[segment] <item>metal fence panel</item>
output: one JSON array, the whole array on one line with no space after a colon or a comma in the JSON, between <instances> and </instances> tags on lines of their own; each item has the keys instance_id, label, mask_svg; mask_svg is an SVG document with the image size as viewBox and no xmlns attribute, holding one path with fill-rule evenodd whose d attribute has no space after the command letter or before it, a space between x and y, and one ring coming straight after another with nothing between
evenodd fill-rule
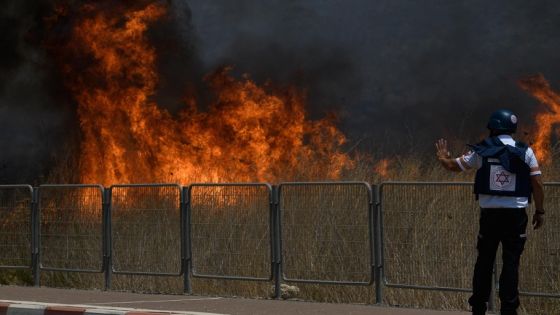
<instances>
[{"instance_id":1,"label":"metal fence panel","mask_svg":"<svg viewBox=\"0 0 560 315\"><path fill-rule=\"evenodd\" d=\"M281 243L283 280L290 282L299 282L345 284L371 284L373 280L373 257L372 190L366 182L320 182L318 183L283 183L278 187L281 230Z\"/></svg>"},{"instance_id":2,"label":"metal fence panel","mask_svg":"<svg viewBox=\"0 0 560 315\"><path fill-rule=\"evenodd\" d=\"M271 186L267 184L192 184L189 189L190 250L192 265L192 277L203 277L210 278L256 280L268 281L272 279L271 263L272 259L272 239Z\"/></svg>"},{"instance_id":3,"label":"metal fence panel","mask_svg":"<svg viewBox=\"0 0 560 315\"><path fill-rule=\"evenodd\" d=\"M111 208L110 213L113 274L162 275L177 276L182 274L182 240L181 187L175 184L142 184L140 185L115 185L111 187Z\"/></svg>"},{"instance_id":4,"label":"metal fence panel","mask_svg":"<svg viewBox=\"0 0 560 315\"><path fill-rule=\"evenodd\" d=\"M423 183L394 182L381 184L382 219L384 259L384 277L387 286L464 291L469 291L471 287L472 272L476 256L476 237L478 229L479 208L472 192L472 183L447 183L443 182Z\"/></svg>"},{"instance_id":5,"label":"metal fence panel","mask_svg":"<svg viewBox=\"0 0 560 315\"><path fill-rule=\"evenodd\" d=\"M546 211L544 226L541 229L534 231L531 225L532 216L534 213L534 204L527 211L529 222L527 229L528 236L524 251L521 258L520 273L519 271L520 280L519 287L522 295L534 296L553 297L560 298L560 231L557 226L560 226L560 183L547 183L545 186L545 202L544 207ZM499 252L497 256L498 266L498 275L501 270L501 256Z\"/></svg>"},{"instance_id":6,"label":"metal fence panel","mask_svg":"<svg viewBox=\"0 0 560 315\"><path fill-rule=\"evenodd\" d=\"M84 272L103 272L103 187L96 185L40 185L38 199L40 230L39 246L41 269L46 270L75 271Z\"/></svg>"},{"instance_id":7,"label":"metal fence panel","mask_svg":"<svg viewBox=\"0 0 560 315\"><path fill-rule=\"evenodd\" d=\"M33 190L31 186L27 185L0 185L0 268L31 268L32 246L32 212Z\"/></svg>"}]
</instances>

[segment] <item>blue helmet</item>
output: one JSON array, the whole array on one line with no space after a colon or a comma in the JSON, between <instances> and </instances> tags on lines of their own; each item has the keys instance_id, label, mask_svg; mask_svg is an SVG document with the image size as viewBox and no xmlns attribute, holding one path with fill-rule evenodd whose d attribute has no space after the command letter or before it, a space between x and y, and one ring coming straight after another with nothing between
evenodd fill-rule
<instances>
[{"instance_id":1,"label":"blue helmet","mask_svg":"<svg viewBox=\"0 0 560 315\"><path fill-rule=\"evenodd\" d=\"M517 128L517 124L518 120L516 115L512 111L505 109L501 109L492 113L487 124L487 128L491 130L503 131L511 133L515 133Z\"/></svg>"}]
</instances>

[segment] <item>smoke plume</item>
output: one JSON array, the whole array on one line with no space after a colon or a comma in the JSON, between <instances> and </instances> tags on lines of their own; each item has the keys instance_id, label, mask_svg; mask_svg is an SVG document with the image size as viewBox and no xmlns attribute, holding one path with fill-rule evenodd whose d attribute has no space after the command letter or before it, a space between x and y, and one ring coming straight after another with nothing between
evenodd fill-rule
<instances>
[{"instance_id":1,"label":"smoke plume","mask_svg":"<svg viewBox=\"0 0 560 315\"><path fill-rule=\"evenodd\" d=\"M234 63L239 71L251 73L261 79L288 81L301 76L301 87L309 87L313 111L329 110L334 106L342 114L344 130L356 140L367 138L360 145L363 150L387 150L398 153L423 151L424 146L431 150L433 138L444 136L472 141L484 134L487 116L495 109L505 106L517 112L523 125L530 127L538 104L515 85L517 80L531 74L542 73L554 84L560 77L560 65L555 58L560 45L560 24L556 23L560 3L553 1L530 2L518 0L452 2L446 1L282 1L222 1L192 1L193 18L201 40L201 54L209 69L219 63Z\"/></svg>"},{"instance_id":2,"label":"smoke plume","mask_svg":"<svg viewBox=\"0 0 560 315\"><path fill-rule=\"evenodd\" d=\"M389 154L431 150L431 141L440 135L471 142L482 135L488 114L498 107L510 108L519 114L522 125L529 128L539 105L516 86L517 79L540 72L555 86L560 78L560 66L556 56L560 46L560 25L557 21L560 5L557 1L500 0L491 2L479 0L465 2L385 0L378 1L290 0L214 0L167 0L169 15L151 28L148 37L158 53L157 65L160 76L155 100L174 114L184 106L184 96L195 97L203 106L210 97L203 77L224 65L232 65L236 76L247 74L258 82L271 81L281 85L294 85L308 93L310 117L321 117L330 112L337 112L342 128L350 138L349 147L360 142L356 149ZM80 137L75 104L63 84L63 76L49 47L68 39L72 21L70 13L81 5L83 1L26 0L4 2L0 14L0 122L0 182L9 183L40 180ZM109 11L117 7L114 1L103 1ZM121 1L118 5L130 6L139 5L137 1Z\"/></svg>"}]
</instances>

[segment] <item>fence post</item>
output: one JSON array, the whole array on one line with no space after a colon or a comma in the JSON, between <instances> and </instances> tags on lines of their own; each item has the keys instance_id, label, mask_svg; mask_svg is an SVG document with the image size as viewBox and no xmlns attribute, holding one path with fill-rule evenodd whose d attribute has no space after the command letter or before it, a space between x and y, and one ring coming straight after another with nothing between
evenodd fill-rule
<instances>
[{"instance_id":1,"label":"fence post","mask_svg":"<svg viewBox=\"0 0 560 315\"><path fill-rule=\"evenodd\" d=\"M103 222L104 240L104 266L105 270L104 274L105 286L105 290L111 290L112 267L112 234L111 205L112 194L111 188L103 189L103 214L104 218Z\"/></svg>"},{"instance_id":2,"label":"fence post","mask_svg":"<svg viewBox=\"0 0 560 315\"><path fill-rule=\"evenodd\" d=\"M31 215L31 248L32 262L32 271L33 283L36 287L40 286L40 274L39 251L39 216L38 209L39 211L38 203L39 201L38 188L36 187L32 189Z\"/></svg>"},{"instance_id":3,"label":"fence post","mask_svg":"<svg viewBox=\"0 0 560 315\"><path fill-rule=\"evenodd\" d=\"M374 277L375 287L376 304L383 304L383 269L382 249L383 245L382 238L381 201L381 186L376 185L374 199L372 205L374 212L373 212L374 246L375 275Z\"/></svg>"},{"instance_id":4,"label":"fence post","mask_svg":"<svg viewBox=\"0 0 560 315\"><path fill-rule=\"evenodd\" d=\"M182 234L182 240L184 253L183 262L183 290L185 294L192 294L192 286L190 277L192 265L191 235L191 210L190 193L189 195L190 188L187 186L183 186L181 193L181 202L182 224L184 228Z\"/></svg>"},{"instance_id":5,"label":"fence post","mask_svg":"<svg viewBox=\"0 0 560 315\"><path fill-rule=\"evenodd\" d=\"M272 188L271 201L270 205L271 207L272 221L273 225L271 227L273 234L272 240L273 250L273 260L274 293L274 299L281 299L281 277L282 273L281 268L282 257L281 244L280 216L279 197L279 190L278 186L273 185Z\"/></svg>"}]
</instances>

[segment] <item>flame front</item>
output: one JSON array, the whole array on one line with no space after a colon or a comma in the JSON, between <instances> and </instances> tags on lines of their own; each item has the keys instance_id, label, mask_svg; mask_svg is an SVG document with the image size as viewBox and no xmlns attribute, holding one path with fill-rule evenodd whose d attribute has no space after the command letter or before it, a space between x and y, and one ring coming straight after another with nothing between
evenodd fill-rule
<instances>
[{"instance_id":1,"label":"flame front","mask_svg":"<svg viewBox=\"0 0 560 315\"><path fill-rule=\"evenodd\" d=\"M521 88L536 98L539 102L545 106L544 110L537 113L535 119L535 126L534 130L535 136L532 146L537 156L546 164L551 162L551 138L555 133L558 134L559 130L554 128L560 123L560 96L557 92L553 91L550 85L542 75L535 75L519 81L519 84Z\"/></svg>"},{"instance_id":2,"label":"flame front","mask_svg":"<svg viewBox=\"0 0 560 315\"><path fill-rule=\"evenodd\" d=\"M374 167L374 172L384 179L388 178L391 161L389 159L385 158L380 160L379 160L375 166Z\"/></svg>"},{"instance_id":3,"label":"flame front","mask_svg":"<svg viewBox=\"0 0 560 315\"><path fill-rule=\"evenodd\" d=\"M123 10L106 10L95 4L84 5L81 9L82 17L73 29L71 42L64 48L66 56L71 53L75 61L60 58L70 88L78 104L78 113L82 134L79 173L82 182L105 184L143 182L171 182L188 183L196 181L212 182L223 181L274 181L283 179L338 178L345 167L352 167L353 160L339 149L346 139L330 119L311 121L306 119L304 94L294 88L272 94L248 79L236 80L225 69L208 76L206 80L215 95L215 100L206 111L200 111L194 99L187 100L183 111L175 117L152 101L157 88L156 52L145 35L149 25L166 15L166 6L159 2L153 2L139 8Z\"/></svg>"}]
</instances>

